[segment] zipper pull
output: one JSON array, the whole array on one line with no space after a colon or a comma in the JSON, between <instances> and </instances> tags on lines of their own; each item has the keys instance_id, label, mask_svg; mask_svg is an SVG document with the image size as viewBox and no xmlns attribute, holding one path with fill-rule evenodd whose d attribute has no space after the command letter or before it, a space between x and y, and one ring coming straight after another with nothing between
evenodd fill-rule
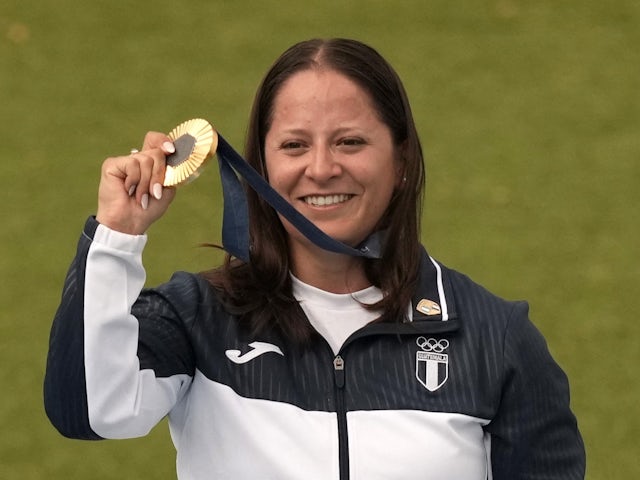
<instances>
[{"instance_id":1,"label":"zipper pull","mask_svg":"<svg viewBox=\"0 0 640 480\"><path fill-rule=\"evenodd\" d=\"M334 367L335 380L337 388L343 388L345 384L344 365L344 359L338 354L334 359L333 363Z\"/></svg>"}]
</instances>

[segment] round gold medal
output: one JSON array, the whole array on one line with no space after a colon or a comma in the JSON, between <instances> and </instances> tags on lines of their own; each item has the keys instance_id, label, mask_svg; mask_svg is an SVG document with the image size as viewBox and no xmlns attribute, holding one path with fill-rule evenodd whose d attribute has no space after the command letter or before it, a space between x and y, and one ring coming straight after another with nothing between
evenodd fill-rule
<instances>
[{"instance_id":1,"label":"round gold medal","mask_svg":"<svg viewBox=\"0 0 640 480\"><path fill-rule=\"evenodd\" d=\"M197 177L207 162L216 151L218 140L217 134L209 122L203 119L191 119L174 128L168 135L175 147L176 152L166 157L166 168L163 186L176 186L191 181Z\"/></svg>"}]
</instances>

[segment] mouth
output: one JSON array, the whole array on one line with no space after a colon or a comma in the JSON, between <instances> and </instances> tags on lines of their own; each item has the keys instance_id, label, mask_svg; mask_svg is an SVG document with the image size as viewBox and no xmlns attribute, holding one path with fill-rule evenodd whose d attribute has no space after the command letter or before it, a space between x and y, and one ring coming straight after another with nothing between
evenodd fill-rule
<instances>
[{"instance_id":1,"label":"mouth","mask_svg":"<svg viewBox=\"0 0 640 480\"><path fill-rule=\"evenodd\" d=\"M344 203L355 196L351 194L336 194L332 195L316 195L306 196L301 199L308 205L315 207L324 207Z\"/></svg>"}]
</instances>

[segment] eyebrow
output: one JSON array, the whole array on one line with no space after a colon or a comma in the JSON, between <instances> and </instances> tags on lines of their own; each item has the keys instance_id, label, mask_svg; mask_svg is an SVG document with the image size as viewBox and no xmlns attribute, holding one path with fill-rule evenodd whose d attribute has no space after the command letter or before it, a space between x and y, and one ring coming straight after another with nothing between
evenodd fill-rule
<instances>
[{"instance_id":1,"label":"eyebrow","mask_svg":"<svg viewBox=\"0 0 640 480\"><path fill-rule=\"evenodd\" d=\"M333 135L338 135L346 133L356 132L359 134L365 134L367 129L353 125L355 126L351 126L339 127L329 133ZM286 128L278 132L279 135L309 135L309 130L304 128Z\"/></svg>"}]
</instances>

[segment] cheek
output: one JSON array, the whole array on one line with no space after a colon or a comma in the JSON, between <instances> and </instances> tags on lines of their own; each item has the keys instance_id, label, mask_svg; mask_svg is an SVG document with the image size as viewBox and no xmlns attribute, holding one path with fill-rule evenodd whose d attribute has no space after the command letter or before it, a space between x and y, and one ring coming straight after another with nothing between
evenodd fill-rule
<instances>
[{"instance_id":1,"label":"cheek","mask_svg":"<svg viewBox=\"0 0 640 480\"><path fill-rule=\"evenodd\" d=\"M382 167L371 173L370 178L372 189L376 194L378 202L384 204L388 203L394 192L399 185L398 169L397 165L394 161L393 163L387 163Z\"/></svg>"},{"instance_id":2,"label":"cheek","mask_svg":"<svg viewBox=\"0 0 640 480\"><path fill-rule=\"evenodd\" d=\"M395 188L392 179L388 172L379 172L377 179L368 185L367 189L368 193L367 194L364 206L367 212L367 216L372 224L376 224L384 215L391 201ZM382 183L381 179L387 180Z\"/></svg>"},{"instance_id":3,"label":"cheek","mask_svg":"<svg viewBox=\"0 0 640 480\"><path fill-rule=\"evenodd\" d=\"M276 184L279 183L281 175L281 168L278 168L278 162L274 159L272 155L266 154L265 159L265 170L266 178L270 185L275 188Z\"/></svg>"},{"instance_id":4,"label":"cheek","mask_svg":"<svg viewBox=\"0 0 640 480\"><path fill-rule=\"evenodd\" d=\"M292 165L284 160L272 157L271 159L266 159L265 163L267 178L270 185L279 193L283 195L291 190L295 186L297 177Z\"/></svg>"},{"instance_id":5,"label":"cheek","mask_svg":"<svg viewBox=\"0 0 640 480\"><path fill-rule=\"evenodd\" d=\"M370 178L370 195L369 200L372 213L375 212L375 216L382 217L385 213L395 192L399 186L399 182L396 165L393 164L375 171Z\"/></svg>"},{"instance_id":6,"label":"cheek","mask_svg":"<svg viewBox=\"0 0 640 480\"><path fill-rule=\"evenodd\" d=\"M375 210L378 216L382 217L385 213L390 204L392 196L395 188L387 186L381 189L376 192L375 203Z\"/></svg>"}]
</instances>

